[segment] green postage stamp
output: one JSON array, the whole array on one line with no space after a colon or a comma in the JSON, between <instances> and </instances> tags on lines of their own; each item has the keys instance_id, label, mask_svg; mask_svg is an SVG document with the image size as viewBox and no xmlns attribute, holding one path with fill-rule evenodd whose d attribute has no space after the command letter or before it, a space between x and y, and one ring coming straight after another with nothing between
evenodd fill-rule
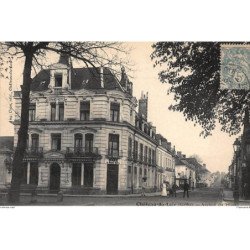
<instances>
[{"instance_id":1,"label":"green postage stamp","mask_svg":"<svg viewBox=\"0 0 250 250\"><path fill-rule=\"evenodd\" d=\"M250 90L250 45L242 44L222 44L221 47L221 89L239 89Z\"/></svg>"}]
</instances>

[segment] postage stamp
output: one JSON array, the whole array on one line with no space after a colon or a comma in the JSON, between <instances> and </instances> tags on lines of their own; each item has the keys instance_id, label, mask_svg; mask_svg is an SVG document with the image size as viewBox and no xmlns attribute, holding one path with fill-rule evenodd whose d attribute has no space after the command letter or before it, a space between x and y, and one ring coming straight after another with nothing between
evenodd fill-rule
<instances>
[{"instance_id":1,"label":"postage stamp","mask_svg":"<svg viewBox=\"0 0 250 250\"><path fill-rule=\"evenodd\" d=\"M222 89L241 89L250 90L250 45L236 44L237 45L227 44L221 44L221 67L220 71L221 77L221 83L220 85Z\"/></svg>"}]
</instances>

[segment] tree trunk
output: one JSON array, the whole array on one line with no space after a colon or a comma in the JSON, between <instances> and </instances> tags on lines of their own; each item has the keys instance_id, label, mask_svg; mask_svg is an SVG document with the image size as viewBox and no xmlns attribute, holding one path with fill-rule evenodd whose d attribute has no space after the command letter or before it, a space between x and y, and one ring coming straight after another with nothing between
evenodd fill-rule
<instances>
[{"instance_id":1,"label":"tree trunk","mask_svg":"<svg viewBox=\"0 0 250 250\"><path fill-rule=\"evenodd\" d=\"M29 122L29 112L30 90L30 85L32 81L31 76L31 69L32 65L33 53L32 49L33 47L33 43L28 43L24 51L25 58L25 62L23 74L23 84L21 88L22 99L21 110L21 120L20 127L18 133L18 139L13 159L12 171L12 175L11 186L9 192L9 202L13 204L19 203L20 197L20 190L22 175L22 165L25 152L27 145L28 130Z\"/></svg>"}]
</instances>

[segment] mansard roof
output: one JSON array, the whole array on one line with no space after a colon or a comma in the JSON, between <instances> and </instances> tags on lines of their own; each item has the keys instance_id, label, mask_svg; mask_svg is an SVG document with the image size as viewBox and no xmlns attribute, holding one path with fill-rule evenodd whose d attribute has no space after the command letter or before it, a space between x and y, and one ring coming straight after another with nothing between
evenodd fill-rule
<instances>
[{"instance_id":1,"label":"mansard roof","mask_svg":"<svg viewBox=\"0 0 250 250\"><path fill-rule=\"evenodd\" d=\"M180 165L184 165L188 167L193 170L195 170L195 167L192 163L188 162L186 158L181 159L177 157L175 159L175 165L178 165L176 166Z\"/></svg>"},{"instance_id":2,"label":"mansard roof","mask_svg":"<svg viewBox=\"0 0 250 250\"><path fill-rule=\"evenodd\" d=\"M71 89L74 90L84 89L93 90L99 89L114 90L118 90L122 91L121 84L120 86L119 82L112 72L107 68L103 68L103 87L101 84L101 79L100 68L72 68L71 71ZM31 86L31 90L34 91L44 91L48 89L48 86L50 82L50 69L46 69L41 71L33 78Z\"/></svg>"}]
</instances>

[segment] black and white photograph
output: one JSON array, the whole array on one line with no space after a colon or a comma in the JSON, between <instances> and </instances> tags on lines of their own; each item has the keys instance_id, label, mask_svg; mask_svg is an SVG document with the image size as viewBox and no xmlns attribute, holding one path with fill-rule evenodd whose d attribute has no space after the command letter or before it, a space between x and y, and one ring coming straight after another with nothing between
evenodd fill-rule
<instances>
[{"instance_id":1,"label":"black and white photograph","mask_svg":"<svg viewBox=\"0 0 250 250\"><path fill-rule=\"evenodd\" d=\"M1 8L0 57L0 222L1 247L11 249L21 248L43 250L47 248L62 249L86 248L91 249L193 249L246 249L249 231L250 183L250 39L248 33L248 9L243 1L222 3L213 0L202 2L194 0L173 2L160 0L142 2L129 0L117 2L113 0L89 2L74 0L68 2L44 1L38 3L25 0L17 2L4 2Z\"/></svg>"},{"instance_id":2,"label":"black and white photograph","mask_svg":"<svg viewBox=\"0 0 250 250\"><path fill-rule=\"evenodd\" d=\"M1 116L9 117L1 129L1 204L30 205L186 205L231 205L250 204L250 165L249 84L250 47L249 43L195 42L86 42L2 42L2 72L3 83L1 97L2 103ZM219 150L223 144L223 151Z\"/></svg>"}]
</instances>

